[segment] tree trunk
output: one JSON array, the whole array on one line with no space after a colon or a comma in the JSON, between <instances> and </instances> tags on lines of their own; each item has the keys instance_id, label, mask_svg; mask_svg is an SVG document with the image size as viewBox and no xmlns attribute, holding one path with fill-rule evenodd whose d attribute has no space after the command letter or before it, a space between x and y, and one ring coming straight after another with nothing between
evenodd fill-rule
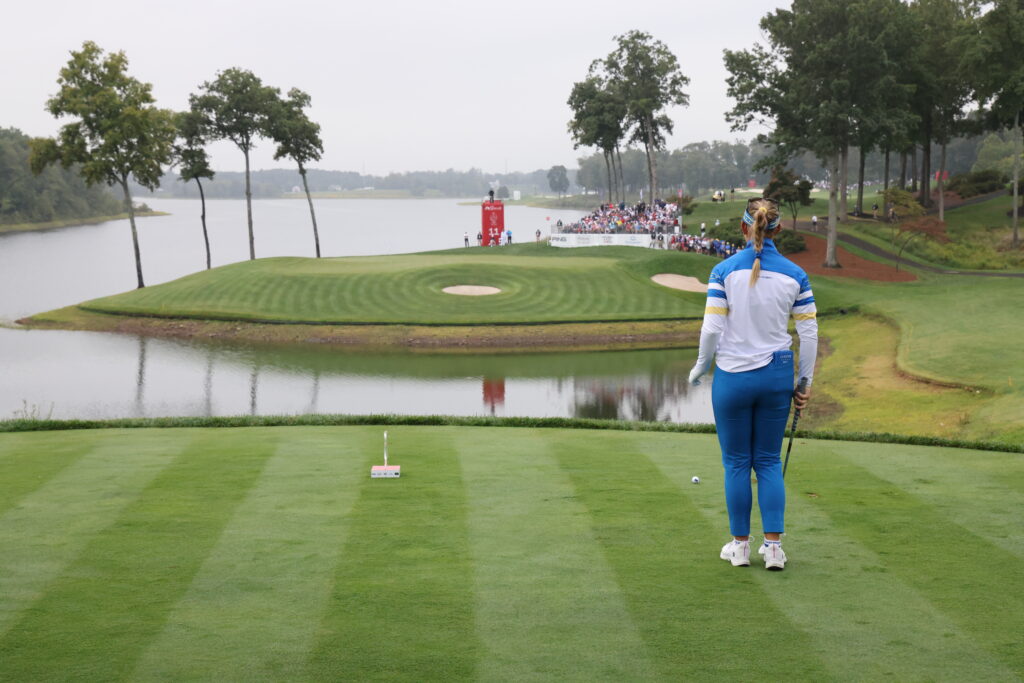
<instances>
[{"instance_id":1,"label":"tree trunk","mask_svg":"<svg viewBox=\"0 0 1024 683\"><path fill-rule=\"evenodd\" d=\"M848 213L848 171L849 147L845 142L841 150L840 161L841 165L839 178L841 195L840 196L840 204L838 221L846 220Z\"/></svg>"},{"instance_id":2,"label":"tree trunk","mask_svg":"<svg viewBox=\"0 0 1024 683\"><path fill-rule=\"evenodd\" d=\"M911 148L910 163L910 179L911 183L910 190L911 193L918 193L918 181L917 150L916 145Z\"/></svg>"},{"instance_id":3,"label":"tree trunk","mask_svg":"<svg viewBox=\"0 0 1024 683\"><path fill-rule=\"evenodd\" d=\"M899 185L899 189L906 191L907 169L907 153L905 150L901 152L901 165Z\"/></svg>"},{"instance_id":4,"label":"tree trunk","mask_svg":"<svg viewBox=\"0 0 1024 683\"><path fill-rule=\"evenodd\" d=\"M615 167L614 155L611 150L606 150L604 154L606 161L606 171L610 162L610 168L611 172L609 178L609 190L608 203L612 204L616 203L618 179Z\"/></svg>"},{"instance_id":5,"label":"tree trunk","mask_svg":"<svg viewBox=\"0 0 1024 683\"><path fill-rule=\"evenodd\" d=\"M303 181L303 185L309 206L312 221L315 245L316 258L321 258L321 252L317 225L314 208L308 187L306 172L301 163L299 165L299 171Z\"/></svg>"},{"instance_id":6,"label":"tree trunk","mask_svg":"<svg viewBox=\"0 0 1024 683\"><path fill-rule=\"evenodd\" d=\"M255 261L253 222L252 218L251 201L250 168L249 151L247 146L243 150L245 161L245 183L246 201L248 230L250 253L250 259Z\"/></svg>"},{"instance_id":7,"label":"tree trunk","mask_svg":"<svg viewBox=\"0 0 1024 683\"><path fill-rule=\"evenodd\" d=\"M603 152L603 156L606 163L606 168L608 183L607 203L613 203L612 194L612 175L611 166L609 160L609 153L605 149Z\"/></svg>"},{"instance_id":8,"label":"tree trunk","mask_svg":"<svg viewBox=\"0 0 1024 683\"><path fill-rule=\"evenodd\" d=\"M829 210L826 255L826 260L823 266L830 268L837 268L841 267L838 262L836 253L837 243L837 212L838 188L840 171L839 167L843 152L837 150L833 157L831 166L829 192Z\"/></svg>"},{"instance_id":9,"label":"tree trunk","mask_svg":"<svg viewBox=\"0 0 1024 683\"><path fill-rule=\"evenodd\" d=\"M888 207L888 203L885 198L885 194L889 188L890 166L890 149L886 146L884 156L884 169L883 176L884 174L883 189L883 201L881 211L883 217L887 215Z\"/></svg>"},{"instance_id":10,"label":"tree trunk","mask_svg":"<svg viewBox=\"0 0 1024 683\"><path fill-rule=\"evenodd\" d=\"M655 156L656 152L653 135L653 120L649 118L647 129L647 138L645 145L647 152L650 180L650 194L648 202L651 203L655 200L657 192L657 175L656 160Z\"/></svg>"},{"instance_id":11,"label":"tree trunk","mask_svg":"<svg viewBox=\"0 0 1024 683\"><path fill-rule=\"evenodd\" d=\"M889 188L890 166L890 151L888 147L886 147L884 155L884 177L883 192L886 192Z\"/></svg>"},{"instance_id":12,"label":"tree trunk","mask_svg":"<svg viewBox=\"0 0 1024 683\"><path fill-rule=\"evenodd\" d=\"M1013 189L1012 230L1012 248L1018 248L1020 244L1019 233L1019 211L1020 201L1019 196L1020 170L1022 150L1022 140L1020 122L1020 113L1019 109L1015 115L1015 149L1013 173Z\"/></svg>"},{"instance_id":13,"label":"tree trunk","mask_svg":"<svg viewBox=\"0 0 1024 683\"><path fill-rule=\"evenodd\" d=\"M620 189L620 202L625 203L626 199L626 190L624 176L624 171L622 163L621 151L617 144L615 149L618 162L619 185Z\"/></svg>"},{"instance_id":14,"label":"tree trunk","mask_svg":"<svg viewBox=\"0 0 1024 683\"><path fill-rule=\"evenodd\" d=\"M938 195L938 216L940 221L944 221L944 174L946 163L947 142L943 142L941 146L940 164L937 183Z\"/></svg>"},{"instance_id":15,"label":"tree trunk","mask_svg":"<svg viewBox=\"0 0 1024 683\"><path fill-rule=\"evenodd\" d=\"M207 228L206 222L205 201L204 192L199 178L195 177L201 198L201 219L206 255L206 268L207 270L211 269L211 254Z\"/></svg>"},{"instance_id":16,"label":"tree trunk","mask_svg":"<svg viewBox=\"0 0 1024 683\"><path fill-rule=\"evenodd\" d=\"M859 216L865 212L864 201L863 203L864 193L864 186L865 164L866 156L864 147L859 147L858 189L857 202L856 208Z\"/></svg>"},{"instance_id":17,"label":"tree trunk","mask_svg":"<svg viewBox=\"0 0 1024 683\"><path fill-rule=\"evenodd\" d=\"M120 181L123 190L126 207L129 217L133 246L137 277L137 287L141 289L145 287L142 270L140 250L134 213L134 209L128 188L127 181L127 176L123 176Z\"/></svg>"},{"instance_id":18,"label":"tree trunk","mask_svg":"<svg viewBox=\"0 0 1024 683\"><path fill-rule=\"evenodd\" d=\"M919 200L922 206L927 208L932 204L931 197L931 134L930 130L926 130L924 140L922 147L921 182Z\"/></svg>"}]
</instances>

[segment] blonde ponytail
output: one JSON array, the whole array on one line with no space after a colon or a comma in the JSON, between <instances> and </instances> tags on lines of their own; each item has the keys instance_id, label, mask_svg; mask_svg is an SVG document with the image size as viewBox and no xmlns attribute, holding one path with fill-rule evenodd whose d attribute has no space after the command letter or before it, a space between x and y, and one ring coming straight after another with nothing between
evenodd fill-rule
<instances>
[{"instance_id":1,"label":"blonde ponytail","mask_svg":"<svg viewBox=\"0 0 1024 683\"><path fill-rule=\"evenodd\" d=\"M753 243L755 254L755 258L750 277L749 285L754 286L758 280L761 270L761 256L767 234L769 230L769 225L773 222L777 222L779 216L777 207L771 202L762 200L755 201L756 209L752 217L754 221L750 225L750 238Z\"/></svg>"}]
</instances>

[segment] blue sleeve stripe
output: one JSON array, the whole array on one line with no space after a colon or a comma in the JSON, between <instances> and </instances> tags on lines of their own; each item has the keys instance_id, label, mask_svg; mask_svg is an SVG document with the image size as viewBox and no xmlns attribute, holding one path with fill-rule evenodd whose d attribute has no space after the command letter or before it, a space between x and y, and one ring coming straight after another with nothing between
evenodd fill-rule
<instances>
[{"instance_id":1,"label":"blue sleeve stripe","mask_svg":"<svg viewBox=\"0 0 1024 683\"><path fill-rule=\"evenodd\" d=\"M794 302L794 307L804 306L809 304L813 304L815 301L814 296L803 299L800 299Z\"/></svg>"},{"instance_id":2,"label":"blue sleeve stripe","mask_svg":"<svg viewBox=\"0 0 1024 683\"><path fill-rule=\"evenodd\" d=\"M715 297L716 298L727 299L726 292L722 290L714 289L709 289L707 293L709 298Z\"/></svg>"}]
</instances>

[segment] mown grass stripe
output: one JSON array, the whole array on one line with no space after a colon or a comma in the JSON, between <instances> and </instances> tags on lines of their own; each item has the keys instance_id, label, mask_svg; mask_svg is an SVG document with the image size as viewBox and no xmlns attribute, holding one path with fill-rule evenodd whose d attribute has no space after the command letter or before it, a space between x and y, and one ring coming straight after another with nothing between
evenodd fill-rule
<instances>
[{"instance_id":1,"label":"mown grass stripe","mask_svg":"<svg viewBox=\"0 0 1024 683\"><path fill-rule=\"evenodd\" d=\"M274 448L273 437L264 430L236 434L229 440L214 434L191 434L192 440L180 455L156 476L134 501L122 510L115 523L95 534L73 564L47 586L47 591L0 641L0 680L62 680L70 674L85 680L122 679L131 673L140 654L163 628L168 614L186 589L238 504L258 477L264 463Z\"/></svg>"},{"instance_id":2,"label":"mown grass stripe","mask_svg":"<svg viewBox=\"0 0 1024 683\"><path fill-rule=\"evenodd\" d=\"M883 458L877 450L862 454L856 449L836 445L846 458L926 503L952 523L969 528L971 532L1006 551L1024 560L1024 527L1022 517L1024 510L1024 469L1020 455L965 453L959 450L934 448L923 451L920 447L892 446L885 448ZM999 504L978 504L980 500ZM927 467L921 467L926 459Z\"/></svg>"},{"instance_id":3,"label":"mown grass stripe","mask_svg":"<svg viewBox=\"0 0 1024 683\"><path fill-rule=\"evenodd\" d=\"M626 597L634 622L638 624L663 678L675 680L750 678L767 671L773 679L820 680L828 674L823 662L808 654L810 637L775 608L750 570L733 568L718 558L716 545L724 542L722 530L708 523L689 496L661 473L643 453L645 443L652 435L560 433L548 438L549 446L572 481L577 496L590 512L598 539Z\"/></svg>"},{"instance_id":4,"label":"mown grass stripe","mask_svg":"<svg viewBox=\"0 0 1024 683\"><path fill-rule=\"evenodd\" d=\"M391 463L403 466L401 479L369 480L369 466L381 461L380 430L369 430L377 435L377 447L368 449L359 468L366 472L355 506L347 520L349 531L334 578L334 586L308 666L307 678L321 680L374 680L412 677L418 680L461 680L473 676L480 646L475 632L473 574L467 531L467 506L458 457L451 440L454 429L425 430L390 428Z\"/></svg>"},{"instance_id":5,"label":"mown grass stripe","mask_svg":"<svg viewBox=\"0 0 1024 683\"><path fill-rule=\"evenodd\" d=\"M98 434L77 439L54 438L52 434L12 434L0 439L0 517L18 504L21 499L43 486L53 477L91 451L102 436Z\"/></svg>"},{"instance_id":6,"label":"mown grass stripe","mask_svg":"<svg viewBox=\"0 0 1024 683\"><path fill-rule=\"evenodd\" d=\"M289 434L287 441L280 442L259 478L238 507L183 598L176 604L160 636L153 640L134 671L138 680L299 680L330 590L330 581L346 531L343 519L353 504L359 483L367 474L363 464L366 443L350 429L324 428Z\"/></svg>"},{"instance_id":7,"label":"mown grass stripe","mask_svg":"<svg viewBox=\"0 0 1024 683\"><path fill-rule=\"evenodd\" d=\"M56 439L53 434L26 434L23 443L27 447L64 449L67 443L93 444L89 450L29 494L23 497L0 518L0 636L4 635L44 593L50 582L60 575L88 544L94 535L112 524L118 516L180 451L188 439L170 439L166 433L155 432L151 435L98 432L92 439ZM8 654L4 641L0 639L0 673Z\"/></svg>"},{"instance_id":8,"label":"mown grass stripe","mask_svg":"<svg viewBox=\"0 0 1024 683\"><path fill-rule=\"evenodd\" d=\"M809 650L830 669L829 678L871 680L1008 680L1013 674L993 657L979 657L979 644L906 582L893 578L882 555L851 538L847 529L837 526L820 510L819 499L810 497L804 491L825 491L836 482L820 479L814 469L806 466L790 473L785 547L791 558L785 573L766 572L758 556L752 553L752 569L766 596L780 612L810 636ZM722 530L721 539L728 540L728 517L725 508L719 450L715 437L652 437L644 438L645 453L679 488L691 491L702 503L698 506L708 521ZM756 542L761 541L755 486L755 505L751 520ZM700 487L694 487L689 481L695 472L703 478ZM718 551L718 543L703 549L711 555Z\"/></svg>"},{"instance_id":9,"label":"mown grass stripe","mask_svg":"<svg viewBox=\"0 0 1024 683\"><path fill-rule=\"evenodd\" d=\"M814 463L814 473L820 482L828 482L828 488L819 493L818 503L835 525L864 546L877 549L891 575L913 587L938 610L964 629L980 647L1000 659L1019 676L1024 676L1024 650L1020 646L1020 635L1024 631L1024 577L1016 557L1010 558L1004 549L979 537L968 528L955 523L931 506L845 457L842 450L822 448ZM961 505L1000 506L1003 501L960 498L954 489L948 495L959 499ZM964 605L964 595L972 596L973 605Z\"/></svg>"},{"instance_id":10,"label":"mown grass stripe","mask_svg":"<svg viewBox=\"0 0 1024 683\"><path fill-rule=\"evenodd\" d=\"M542 432L517 433L512 440L501 430L461 430L457 442L469 505L469 533L475 571L477 632L484 647L476 677L483 680L649 680L656 671L626 607L622 593L594 535L587 510L575 498L571 483L546 449L546 435Z\"/></svg>"}]
</instances>

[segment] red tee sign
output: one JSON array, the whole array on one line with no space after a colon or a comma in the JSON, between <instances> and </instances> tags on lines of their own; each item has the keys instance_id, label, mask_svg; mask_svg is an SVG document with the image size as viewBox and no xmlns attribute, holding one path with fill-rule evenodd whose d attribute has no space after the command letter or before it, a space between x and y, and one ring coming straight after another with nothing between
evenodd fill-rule
<instances>
[{"instance_id":1,"label":"red tee sign","mask_svg":"<svg viewBox=\"0 0 1024 683\"><path fill-rule=\"evenodd\" d=\"M504 232L504 204L500 201L496 201L492 202L486 201L482 203L482 225L481 232L483 236L483 246L501 246L502 232Z\"/></svg>"}]
</instances>

